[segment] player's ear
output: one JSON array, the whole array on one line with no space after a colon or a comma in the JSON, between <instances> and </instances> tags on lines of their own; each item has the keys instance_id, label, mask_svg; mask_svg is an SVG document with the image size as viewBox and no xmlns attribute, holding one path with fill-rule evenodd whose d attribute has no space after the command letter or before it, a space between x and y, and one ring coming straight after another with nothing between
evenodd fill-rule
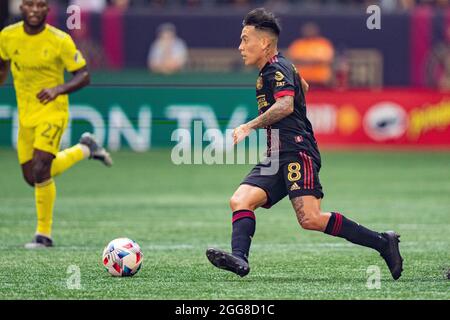
<instances>
[{"instance_id":1,"label":"player's ear","mask_svg":"<svg viewBox=\"0 0 450 320\"><path fill-rule=\"evenodd\" d=\"M270 42L268 37L264 36L263 35L260 39L261 48L265 51L269 49L270 46Z\"/></svg>"}]
</instances>

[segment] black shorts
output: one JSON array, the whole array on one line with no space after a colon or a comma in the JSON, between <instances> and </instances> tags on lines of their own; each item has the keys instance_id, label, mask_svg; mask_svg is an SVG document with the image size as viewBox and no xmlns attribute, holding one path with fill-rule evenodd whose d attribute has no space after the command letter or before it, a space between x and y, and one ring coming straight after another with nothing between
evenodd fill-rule
<instances>
[{"instance_id":1,"label":"black shorts","mask_svg":"<svg viewBox=\"0 0 450 320\"><path fill-rule=\"evenodd\" d=\"M324 197L319 178L320 162L303 152L297 153L281 153L278 160L273 158L270 162L264 161L256 165L243 181L241 184L245 184L258 187L262 189L267 193L268 202L262 207L269 208L274 205L288 195L290 199L301 196L311 195L319 199ZM278 164L278 171L276 169Z\"/></svg>"}]
</instances>

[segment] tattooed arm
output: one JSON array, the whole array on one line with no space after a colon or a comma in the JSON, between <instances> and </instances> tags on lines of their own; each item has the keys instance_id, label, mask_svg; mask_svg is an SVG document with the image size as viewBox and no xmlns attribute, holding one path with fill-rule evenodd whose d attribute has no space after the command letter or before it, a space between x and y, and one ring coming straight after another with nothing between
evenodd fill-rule
<instances>
[{"instance_id":1,"label":"tattooed arm","mask_svg":"<svg viewBox=\"0 0 450 320\"><path fill-rule=\"evenodd\" d=\"M249 122L240 126L234 130L233 134L233 138L235 145L241 141L250 134L251 130L266 127L277 122L291 114L294 110L294 97L290 96L285 96L278 99L274 105L273 105L265 112Z\"/></svg>"},{"instance_id":2,"label":"tattooed arm","mask_svg":"<svg viewBox=\"0 0 450 320\"><path fill-rule=\"evenodd\" d=\"M247 123L249 125L250 129L254 129L263 128L277 122L291 114L294 110L294 97L290 96L285 96L278 99L274 105L268 109L268 110L251 121Z\"/></svg>"}]
</instances>

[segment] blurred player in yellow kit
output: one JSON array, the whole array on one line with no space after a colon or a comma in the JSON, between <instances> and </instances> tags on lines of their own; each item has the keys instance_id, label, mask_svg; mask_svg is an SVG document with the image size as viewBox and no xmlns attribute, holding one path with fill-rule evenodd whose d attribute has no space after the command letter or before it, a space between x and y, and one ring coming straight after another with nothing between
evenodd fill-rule
<instances>
[{"instance_id":1,"label":"blurred player in yellow kit","mask_svg":"<svg viewBox=\"0 0 450 320\"><path fill-rule=\"evenodd\" d=\"M47 0L23 0L20 8L24 20L7 27L0 32L0 84L4 83L10 68L13 75L18 107L19 121L18 142L17 147L19 160L25 181L34 188L37 214L37 228L33 241L24 246L28 248L53 247L52 234L53 209L56 196L56 189L53 178L68 169L76 163L87 158L96 159L108 166L112 165L111 157L103 148L99 146L91 134L87 133L83 134L79 144L59 152L60 141L68 123L69 109L68 94L89 85L90 79L85 60L69 35L47 24L46 19L49 9ZM64 84L64 69L74 74L72 79Z\"/></svg>"}]
</instances>

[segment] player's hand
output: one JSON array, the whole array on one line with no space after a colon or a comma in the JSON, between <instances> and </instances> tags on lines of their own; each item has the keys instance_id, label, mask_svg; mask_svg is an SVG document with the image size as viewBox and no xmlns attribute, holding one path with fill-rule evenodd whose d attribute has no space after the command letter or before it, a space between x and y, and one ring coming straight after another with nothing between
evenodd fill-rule
<instances>
[{"instance_id":1,"label":"player's hand","mask_svg":"<svg viewBox=\"0 0 450 320\"><path fill-rule=\"evenodd\" d=\"M59 88L57 87L53 87L55 88L44 89L40 91L37 95L37 97L40 101L42 103L45 105L50 102L56 99L60 94L61 93Z\"/></svg>"},{"instance_id":2,"label":"player's hand","mask_svg":"<svg viewBox=\"0 0 450 320\"><path fill-rule=\"evenodd\" d=\"M250 126L247 124L243 124L233 130L233 135L232 133L234 145L235 144L237 144L244 139L250 134L251 130Z\"/></svg>"}]
</instances>

